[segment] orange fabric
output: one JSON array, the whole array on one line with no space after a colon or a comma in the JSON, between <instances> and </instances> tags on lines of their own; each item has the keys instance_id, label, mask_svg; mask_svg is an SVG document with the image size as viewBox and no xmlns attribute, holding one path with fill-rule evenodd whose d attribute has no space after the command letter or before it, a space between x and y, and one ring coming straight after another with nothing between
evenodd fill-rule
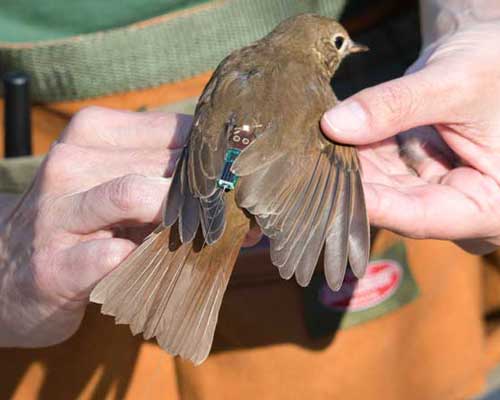
<instances>
[{"instance_id":1,"label":"orange fabric","mask_svg":"<svg viewBox=\"0 0 500 400\"><path fill-rule=\"evenodd\" d=\"M486 354L487 356L487 367L490 369L498 365L500 358L500 250L484 258L485 262L485 266L482 270L483 298L483 307L486 318L486 328L488 337Z\"/></svg>"},{"instance_id":2,"label":"orange fabric","mask_svg":"<svg viewBox=\"0 0 500 400\"><path fill-rule=\"evenodd\" d=\"M181 393L188 399L211 398L243 398L275 399L279 398L412 399L451 399L466 398L480 390L484 375L484 339L481 321L480 286L481 259L466 254L450 243L405 240L408 251L409 262L421 290L421 295L416 301L378 319L337 332L335 336L312 341L303 327L301 289L294 283L280 280L275 272L275 280L265 285L252 285L250 279L244 284L231 288L225 299L216 337L214 354L197 369L185 362L177 361ZM383 231L375 242L374 251L388 247L397 236ZM267 261L269 272L274 269Z\"/></svg>"},{"instance_id":3,"label":"orange fabric","mask_svg":"<svg viewBox=\"0 0 500 400\"><path fill-rule=\"evenodd\" d=\"M154 87L132 92L121 93L90 99L78 101L54 103L49 104L47 109L69 116L73 114L82 108L92 105L115 108L134 110L155 108L167 104L178 102L185 99L198 96L201 92L211 76L211 72L207 72L196 77L173 83L169 83Z\"/></svg>"},{"instance_id":4,"label":"orange fabric","mask_svg":"<svg viewBox=\"0 0 500 400\"><path fill-rule=\"evenodd\" d=\"M111 318L100 315L97 306L91 305L81 328L74 337L60 345L45 349L29 350L1 350L2 379L0 398L25 399L45 398L56 399L80 398L131 399L276 399L280 398L407 399L465 399L481 390L484 383L486 338L483 331L480 295L481 279L481 259L464 253L452 244L442 242L405 240L410 264L421 291L420 297L412 303L382 317L339 332L332 336L311 340L303 325L302 290L294 282L282 280L266 255L250 253L240 259L224 301L212 354L200 368L170 357L151 342L144 342L138 337L132 337L127 327L115 326ZM376 240L375 251L381 250L394 242L397 236L383 231Z\"/></svg>"},{"instance_id":5,"label":"orange fabric","mask_svg":"<svg viewBox=\"0 0 500 400\"><path fill-rule=\"evenodd\" d=\"M114 325L112 318L100 315L97 305L90 305L80 330L64 344L44 349L0 349L0 398L20 400L40 398L53 399L276 399L284 398L401 399L463 399L479 392L483 388L486 370L500 361L500 332L494 323L486 331L483 316L485 310L491 313L500 306L498 291L500 278L490 275L499 261L492 256L487 261L491 272L485 273L486 259L467 254L448 242L405 240L409 264L422 293L415 301L381 317L320 339L311 339L304 326L302 291L294 282L281 280L268 255L261 251L244 253L240 258L223 304L212 355L200 368L170 357L151 342L132 336L127 327ZM131 94L118 94L88 101L54 104L34 108L34 142L36 153L45 152L73 113L90 104L131 109L149 108L195 96L200 93L210 75L206 74L191 80ZM374 252L380 252L399 238L387 232L380 232L374 244Z\"/></svg>"}]
</instances>

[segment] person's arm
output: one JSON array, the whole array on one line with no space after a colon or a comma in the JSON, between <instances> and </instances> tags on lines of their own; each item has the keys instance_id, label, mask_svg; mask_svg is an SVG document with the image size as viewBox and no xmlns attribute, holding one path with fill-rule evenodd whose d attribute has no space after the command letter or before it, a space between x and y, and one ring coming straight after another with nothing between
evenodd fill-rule
<instances>
[{"instance_id":1,"label":"person's arm","mask_svg":"<svg viewBox=\"0 0 500 400\"><path fill-rule=\"evenodd\" d=\"M467 250L476 253L487 253L500 246L500 96L500 48L497 41L500 36L500 6L497 2L464 0L425 0L421 2L424 37L424 47L419 58L409 69L405 76L364 90L345 100L324 115L322 125L324 132L335 140L364 146L361 150L368 210L371 222L410 237L446 239L453 240ZM404 131L404 135L393 136Z\"/></svg>"}]
</instances>

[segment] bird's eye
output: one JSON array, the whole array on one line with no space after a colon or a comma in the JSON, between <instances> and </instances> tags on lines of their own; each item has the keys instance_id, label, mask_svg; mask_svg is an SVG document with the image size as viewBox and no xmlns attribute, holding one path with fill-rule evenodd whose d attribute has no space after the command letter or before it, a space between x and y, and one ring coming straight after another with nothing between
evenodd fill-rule
<instances>
[{"instance_id":1,"label":"bird's eye","mask_svg":"<svg viewBox=\"0 0 500 400\"><path fill-rule=\"evenodd\" d=\"M339 50L343 47L345 40L346 39L342 36L336 36L334 40L334 44L337 50Z\"/></svg>"}]
</instances>

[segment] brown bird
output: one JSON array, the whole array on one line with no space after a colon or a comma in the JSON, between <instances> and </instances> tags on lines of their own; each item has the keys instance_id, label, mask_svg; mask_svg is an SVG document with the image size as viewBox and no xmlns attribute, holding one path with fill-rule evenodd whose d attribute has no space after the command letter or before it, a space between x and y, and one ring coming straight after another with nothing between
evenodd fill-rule
<instances>
[{"instance_id":1,"label":"brown bird","mask_svg":"<svg viewBox=\"0 0 500 400\"><path fill-rule=\"evenodd\" d=\"M360 165L355 148L331 142L321 132L319 123L323 113L338 102L329 83L343 58L352 53L367 50L364 46L354 43L341 25L332 19L316 15L304 14L285 20L264 38L232 53L220 63L201 95L196 109L189 142L179 160L165 206L163 223L117 268L103 279L92 292L91 301L103 304L102 313L116 316L116 322L129 324L133 333L143 332L145 338L156 337L160 346L170 353L199 364L207 357L211 347L221 302L242 243L254 220L271 241L271 260L283 278L288 279L294 275L301 287L309 284L321 252L324 246L324 270L327 282L333 290L338 290L342 284L348 260L355 276L363 276L369 255L369 229L360 174Z\"/></svg>"}]
</instances>

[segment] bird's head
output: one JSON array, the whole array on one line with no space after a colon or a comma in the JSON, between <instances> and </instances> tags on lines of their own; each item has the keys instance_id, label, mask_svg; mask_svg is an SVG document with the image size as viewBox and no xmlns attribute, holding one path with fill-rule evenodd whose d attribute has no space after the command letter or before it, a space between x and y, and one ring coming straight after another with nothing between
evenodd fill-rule
<instances>
[{"instance_id":1,"label":"bird's head","mask_svg":"<svg viewBox=\"0 0 500 400\"><path fill-rule=\"evenodd\" d=\"M310 56L314 62L317 62L329 75L333 75L343 59L347 56L354 53L367 51L368 47L364 45L354 42L342 25L333 19L313 14L302 14L290 18L280 23L269 35L271 40L285 46L292 52L297 52L303 55Z\"/></svg>"}]
</instances>

